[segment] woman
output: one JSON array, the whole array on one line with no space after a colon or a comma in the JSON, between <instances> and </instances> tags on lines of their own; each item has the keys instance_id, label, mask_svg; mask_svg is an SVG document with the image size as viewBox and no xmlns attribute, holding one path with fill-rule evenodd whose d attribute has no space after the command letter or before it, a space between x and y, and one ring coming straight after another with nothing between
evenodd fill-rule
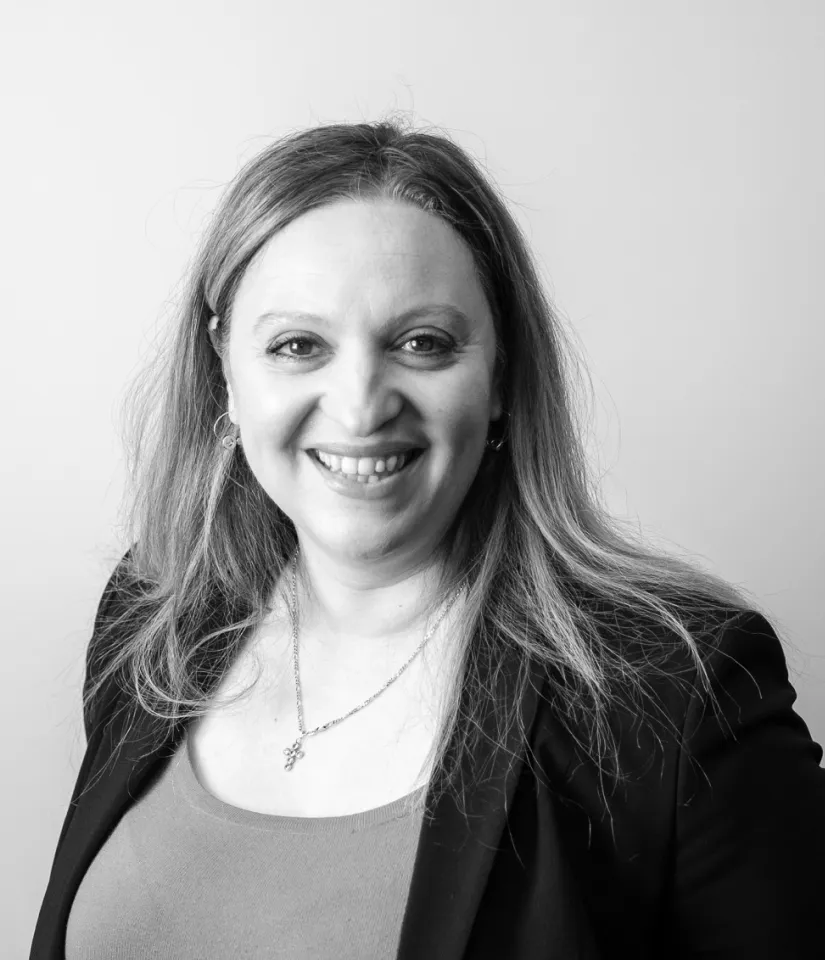
<instances>
[{"instance_id":1,"label":"woman","mask_svg":"<svg viewBox=\"0 0 825 960\"><path fill-rule=\"evenodd\" d=\"M700 569L654 551L623 534L601 506L587 473L571 404L572 356L516 224L475 163L446 138L381 123L319 127L293 135L266 149L238 175L207 231L168 351L138 391L130 547L104 591L88 653L83 705L88 748L61 835L32 947L32 957L395 957L403 958L814 957L822 950L817 911L825 892L825 776L821 751L796 713L778 636L750 598Z\"/></svg>"}]
</instances>

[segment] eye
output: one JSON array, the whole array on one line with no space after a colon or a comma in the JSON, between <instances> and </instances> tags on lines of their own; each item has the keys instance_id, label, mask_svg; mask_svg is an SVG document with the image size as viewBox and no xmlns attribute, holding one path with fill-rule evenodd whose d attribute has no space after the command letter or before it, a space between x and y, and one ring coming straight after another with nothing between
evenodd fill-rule
<instances>
[{"instance_id":1,"label":"eye","mask_svg":"<svg viewBox=\"0 0 825 960\"><path fill-rule=\"evenodd\" d=\"M404 342L404 346L412 346L412 350L404 351L420 356L441 356L451 351L454 347L454 343L449 339L431 334L417 334Z\"/></svg>"},{"instance_id":2,"label":"eye","mask_svg":"<svg viewBox=\"0 0 825 960\"><path fill-rule=\"evenodd\" d=\"M306 336L292 336L283 338L275 342L267 348L267 353L272 354L289 359L300 359L312 357L311 351L312 347L317 346L316 341ZM283 350L284 346L289 349Z\"/></svg>"}]
</instances>

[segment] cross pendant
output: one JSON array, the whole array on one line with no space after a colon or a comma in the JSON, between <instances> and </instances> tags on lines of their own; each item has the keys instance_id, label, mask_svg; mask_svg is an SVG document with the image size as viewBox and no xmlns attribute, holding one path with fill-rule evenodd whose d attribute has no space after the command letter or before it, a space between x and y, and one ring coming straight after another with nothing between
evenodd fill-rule
<instances>
[{"instance_id":1,"label":"cross pendant","mask_svg":"<svg viewBox=\"0 0 825 960\"><path fill-rule=\"evenodd\" d=\"M296 761L305 756L301 748L303 737L299 737L291 747L285 748L283 752L287 757L287 761L284 770L291 771Z\"/></svg>"}]
</instances>

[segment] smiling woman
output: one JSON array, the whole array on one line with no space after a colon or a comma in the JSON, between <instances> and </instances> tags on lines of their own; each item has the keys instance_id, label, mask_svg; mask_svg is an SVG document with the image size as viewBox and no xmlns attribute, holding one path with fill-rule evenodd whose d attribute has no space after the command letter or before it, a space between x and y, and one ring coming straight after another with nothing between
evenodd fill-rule
<instances>
[{"instance_id":1,"label":"smiling woman","mask_svg":"<svg viewBox=\"0 0 825 960\"><path fill-rule=\"evenodd\" d=\"M504 202L472 159L446 137L384 123L313 127L272 144L236 177L206 232L169 344L132 393L130 547L105 588L88 651L83 697L87 749L58 846L32 949L34 958L142 957L441 958L637 957L798 958L814 956L825 876L825 777L821 751L796 713L780 640L751 598L723 581L624 532L601 504L571 401L577 378L576 355L539 282L528 248Z\"/></svg>"}]
</instances>

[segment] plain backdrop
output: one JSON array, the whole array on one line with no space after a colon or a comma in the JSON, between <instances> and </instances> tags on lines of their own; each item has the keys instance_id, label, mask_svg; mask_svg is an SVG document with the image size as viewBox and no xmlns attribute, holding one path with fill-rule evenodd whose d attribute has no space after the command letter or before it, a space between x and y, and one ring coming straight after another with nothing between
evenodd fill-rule
<instances>
[{"instance_id":1,"label":"plain backdrop","mask_svg":"<svg viewBox=\"0 0 825 960\"><path fill-rule=\"evenodd\" d=\"M555 304L578 336L597 392L590 448L614 512L757 595L787 643L801 712L817 740L825 741L825 641L819 611L823 587L825 354L823 268L825 248L825 7L817 0L669 0L349 1L183 0L126 5L80 0L67 4L6 0L0 38L2 325L2 531L0 551L3 647L2 934L2 956L25 957L68 800L84 750L80 698L84 651L101 588L125 545L115 523L125 475L117 421L125 387L171 314L176 289L205 219L239 166L279 134L318 122L371 120L395 110L446 130L481 160L509 199L536 252Z\"/></svg>"}]
</instances>

